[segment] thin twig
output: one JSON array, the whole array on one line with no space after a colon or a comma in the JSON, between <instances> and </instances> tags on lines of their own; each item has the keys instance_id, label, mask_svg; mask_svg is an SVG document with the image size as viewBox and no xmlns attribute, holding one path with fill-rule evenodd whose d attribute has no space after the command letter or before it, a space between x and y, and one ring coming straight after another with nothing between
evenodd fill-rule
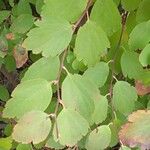
<instances>
[{"instance_id":1,"label":"thin twig","mask_svg":"<svg viewBox=\"0 0 150 150\"><path fill-rule=\"evenodd\" d=\"M110 93L110 99L112 102L113 92L113 83L115 75L115 63L117 56L119 50L121 45L123 35L125 28L126 21L128 14L128 12L125 12L122 16L122 27L121 32L118 43L116 47L114 56L112 60L112 72L111 76L110 89L109 87ZM113 106L112 104L112 108L113 110Z\"/></svg>"},{"instance_id":2,"label":"thin twig","mask_svg":"<svg viewBox=\"0 0 150 150\"><path fill-rule=\"evenodd\" d=\"M59 134L57 120L57 116L59 105L59 104L63 104L61 99L60 88L60 80L61 76L64 66L64 62L67 55L68 50L68 46L64 51L60 62L60 66L56 81L57 91L57 103L55 109L55 120L56 130L56 134L57 138L59 138ZM92 4L92 0L89 0L85 9L80 17L73 27L73 33L75 33L75 32L80 25L81 22L84 17L87 13L87 12Z\"/></svg>"}]
</instances>

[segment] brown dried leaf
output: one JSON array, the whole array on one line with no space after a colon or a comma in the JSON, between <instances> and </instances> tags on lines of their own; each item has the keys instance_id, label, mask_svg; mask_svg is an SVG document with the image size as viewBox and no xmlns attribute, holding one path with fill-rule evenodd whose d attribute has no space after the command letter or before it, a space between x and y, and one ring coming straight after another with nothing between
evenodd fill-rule
<instances>
[{"instance_id":1,"label":"brown dried leaf","mask_svg":"<svg viewBox=\"0 0 150 150\"><path fill-rule=\"evenodd\" d=\"M129 115L128 119L128 123L122 126L122 128L119 133L119 138L122 144L128 146L132 148L137 146L139 147L143 150L148 149L150 149L150 110L144 111L146 110L139 110Z\"/></svg>"},{"instance_id":2,"label":"brown dried leaf","mask_svg":"<svg viewBox=\"0 0 150 150\"><path fill-rule=\"evenodd\" d=\"M135 82L135 86L137 93L137 94L142 96L150 93L150 86L145 86L142 82L138 81Z\"/></svg>"},{"instance_id":3,"label":"brown dried leaf","mask_svg":"<svg viewBox=\"0 0 150 150\"><path fill-rule=\"evenodd\" d=\"M14 50L13 55L16 61L16 67L19 68L23 66L26 62L28 59L28 53L26 49L21 46L18 46L14 48Z\"/></svg>"}]
</instances>

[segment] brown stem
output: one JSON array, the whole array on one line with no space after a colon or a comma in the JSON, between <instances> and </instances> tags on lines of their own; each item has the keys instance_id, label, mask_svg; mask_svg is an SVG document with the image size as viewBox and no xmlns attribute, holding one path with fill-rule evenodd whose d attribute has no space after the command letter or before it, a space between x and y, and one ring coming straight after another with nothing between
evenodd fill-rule
<instances>
[{"instance_id":1,"label":"brown stem","mask_svg":"<svg viewBox=\"0 0 150 150\"><path fill-rule=\"evenodd\" d=\"M56 135L58 139L59 137L59 133L58 129L57 118L56 119L57 115L59 106L59 104L62 104L61 96L60 91L60 79L64 65L64 62L67 55L68 50L68 46L64 51L60 62L60 66L59 71L57 77L56 83L57 89L57 103L55 109L55 117L56 131ZM92 4L92 0L89 0L85 9L80 17L73 27L73 33L75 33L76 29L79 27L82 20L86 14L88 10Z\"/></svg>"}]
</instances>

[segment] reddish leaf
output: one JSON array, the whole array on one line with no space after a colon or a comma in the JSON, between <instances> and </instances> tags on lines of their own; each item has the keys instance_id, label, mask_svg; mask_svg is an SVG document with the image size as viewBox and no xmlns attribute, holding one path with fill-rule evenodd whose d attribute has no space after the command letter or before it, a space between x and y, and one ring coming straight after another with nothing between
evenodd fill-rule
<instances>
[{"instance_id":1,"label":"reddish leaf","mask_svg":"<svg viewBox=\"0 0 150 150\"><path fill-rule=\"evenodd\" d=\"M123 124L121 131L119 133L119 138L122 144L131 147L139 147L143 150L148 149L150 149L150 110L147 111L143 110L139 110L129 115L128 120L128 124L127 122L124 126Z\"/></svg>"},{"instance_id":2,"label":"reddish leaf","mask_svg":"<svg viewBox=\"0 0 150 150\"><path fill-rule=\"evenodd\" d=\"M137 94L142 96L150 93L150 86L145 86L142 82L138 81L135 82L135 86L137 93Z\"/></svg>"},{"instance_id":3,"label":"reddish leaf","mask_svg":"<svg viewBox=\"0 0 150 150\"><path fill-rule=\"evenodd\" d=\"M18 47L14 48L14 53L13 54L16 61L16 65L18 69L19 68L23 66L26 62L28 59L28 53L26 49L20 46L16 46Z\"/></svg>"}]
</instances>

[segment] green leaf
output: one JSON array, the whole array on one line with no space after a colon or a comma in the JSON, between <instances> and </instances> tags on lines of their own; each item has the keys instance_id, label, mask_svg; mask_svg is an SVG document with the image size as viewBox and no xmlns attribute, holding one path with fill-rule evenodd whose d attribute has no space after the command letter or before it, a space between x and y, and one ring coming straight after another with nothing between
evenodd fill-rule
<instances>
[{"instance_id":1,"label":"green leaf","mask_svg":"<svg viewBox=\"0 0 150 150\"><path fill-rule=\"evenodd\" d=\"M0 149L3 150L10 150L12 146L12 138L10 137L6 137L8 138L0 138Z\"/></svg>"},{"instance_id":2,"label":"green leaf","mask_svg":"<svg viewBox=\"0 0 150 150\"><path fill-rule=\"evenodd\" d=\"M121 27L121 17L117 7L113 1L111 0L97 0L95 3L91 13L91 20L96 22L99 25L97 26L101 26L105 32L106 32L108 36L110 36L114 33L118 31ZM95 38L94 39L95 41Z\"/></svg>"},{"instance_id":3,"label":"green leaf","mask_svg":"<svg viewBox=\"0 0 150 150\"><path fill-rule=\"evenodd\" d=\"M127 75L130 79L134 78L132 79L139 79L141 74L143 70L142 66L139 61L139 57L138 54L134 53L136 52L129 51L125 51L122 56L121 59L121 65L122 71L124 76L127 77Z\"/></svg>"},{"instance_id":4,"label":"green leaf","mask_svg":"<svg viewBox=\"0 0 150 150\"><path fill-rule=\"evenodd\" d=\"M79 75L73 75L69 74L64 81L62 85L62 96L63 102L66 108L71 108L75 110L76 110L89 121L91 120L91 116L94 111L94 100L99 100L100 98L99 90L95 84Z\"/></svg>"},{"instance_id":5,"label":"green leaf","mask_svg":"<svg viewBox=\"0 0 150 150\"><path fill-rule=\"evenodd\" d=\"M19 144L16 149L17 150L32 150L32 146L30 145L23 144Z\"/></svg>"},{"instance_id":6,"label":"green leaf","mask_svg":"<svg viewBox=\"0 0 150 150\"><path fill-rule=\"evenodd\" d=\"M149 37L150 33L150 21L146 21L148 22L144 22L137 25L132 31L130 35L129 42L129 46L131 50L143 49L150 41L150 35Z\"/></svg>"},{"instance_id":7,"label":"green leaf","mask_svg":"<svg viewBox=\"0 0 150 150\"><path fill-rule=\"evenodd\" d=\"M38 110L45 111L51 101L52 94L52 90L50 84L50 83L45 80L41 79L33 79L35 80L31 80L25 81L18 85L12 93L11 97L12 96L13 98L8 101L3 112L3 117L8 118L12 118L16 117L19 118L24 114L29 111L34 110Z\"/></svg>"},{"instance_id":8,"label":"green leaf","mask_svg":"<svg viewBox=\"0 0 150 150\"><path fill-rule=\"evenodd\" d=\"M4 10L2 11L0 11L0 24L6 19L7 19L10 14L10 11Z\"/></svg>"},{"instance_id":9,"label":"green leaf","mask_svg":"<svg viewBox=\"0 0 150 150\"><path fill-rule=\"evenodd\" d=\"M16 8L17 13L17 17L18 16L22 14L28 14L32 15L32 11L28 0L19 0L19 2Z\"/></svg>"},{"instance_id":10,"label":"green leaf","mask_svg":"<svg viewBox=\"0 0 150 150\"><path fill-rule=\"evenodd\" d=\"M87 150L103 150L109 146L111 139L111 131L109 127L110 126L104 125L102 126L101 126L91 132L86 142L86 146Z\"/></svg>"},{"instance_id":11,"label":"green leaf","mask_svg":"<svg viewBox=\"0 0 150 150\"><path fill-rule=\"evenodd\" d=\"M14 57L11 55L7 55L4 59L5 67L9 72L14 71L16 68L16 63Z\"/></svg>"},{"instance_id":12,"label":"green leaf","mask_svg":"<svg viewBox=\"0 0 150 150\"><path fill-rule=\"evenodd\" d=\"M6 87L2 85L0 85L0 99L3 101L7 101L9 99L9 95L8 91Z\"/></svg>"},{"instance_id":13,"label":"green leaf","mask_svg":"<svg viewBox=\"0 0 150 150\"><path fill-rule=\"evenodd\" d=\"M99 100L95 100L95 108L94 112L92 116L92 122L94 122L96 124L102 123L106 118L107 117L108 105L108 101L106 97L102 96L101 97Z\"/></svg>"},{"instance_id":14,"label":"green leaf","mask_svg":"<svg viewBox=\"0 0 150 150\"><path fill-rule=\"evenodd\" d=\"M137 11L136 19L138 23L145 21L148 21L150 18L150 8L149 10L150 5L150 1L148 0L142 0L142 2L141 2Z\"/></svg>"},{"instance_id":15,"label":"green leaf","mask_svg":"<svg viewBox=\"0 0 150 150\"><path fill-rule=\"evenodd\" d=\"M138 8L139 5L142 0L121 0L121 3L124 9L128 11L132 11Z\"/></svg>"},{"instance_id":16,"label":"green leaf","mask_svg":"<svg viewBox=\"0 0 150 150\"><path fill-rule=\"evenodd\" d=\"M113 91L113 104L116 110L117 110L122 113L126 115L130 114L134 109L135 107L135 102L137 99L138 98L136 93L136 89L129 84L128 82L122 81L117 81L114 86Z\"/></svg>"},{"instance_id":17,"label":"green leaf","mask_svg":"<svg viewBox=\"0 0 150 150\"><path fill-rule=\"evenodd\" d=\"M126 23L126 29L128 33L129 34L130 34L136 25L137 24L136 19L136 12L132 11L133 12L130 12L127 18Z\"/></svg>"},{"instance_id":18,"label":"green leaf","mask_svg":"<svg viewBox=\"0 0 150 150\"><path fill-rule=\"evenodd\" d=\"M59 115L58 114L57 121L59 135L59 139L60 144L70 146L74 146L81 138L87 134L89 127L89 125L87 121L77 112L71 109L63 109ZM56 129L55 127L53 131L54 137L54 139L57 140ZM67 130L64 130L65 129Z\"/></svg>"},{"instance_id":19,"label":"green leaf","mask_svg":"<svg viewBox=\"0 0 150 150\"><path fill-rule=\"evenodd\" d=\"M21 117L17 124L14 128L12 136L15 141L20 142L24 144L28 144L32 142L34 143L32 144L37 144L45 140L47 137L51 129L51 122L49 117L46 113L39 111L32 111L25 114L25 115Z\"/></svg>"},{"instance_id":20,"label":"green leaf","mask_svg":"<svg viewBox=\"0 0 150 150\"><path fill-rule=\"evenodd\" d=\"M42 15L42 16L44 19L47 18L51 18L55 19L57 17L62 18L68 21L73 23L77 21L77 20L81 15L85 8L87 3L87 0L67 0L63 1L57 0L53 1L55 0L45 0L45 4L43 8Z\"/></svg>"},{"instance_id":21,"label":"green leaf","mask_svg":"<svg viewBox=\"0 0 150 150\"><path fill-rule=\"evenodd\" d=\"M61 145L60 143L55 141L53 137L54 136L50 136L50 137L47 141L47 142L45 146L49 148L58 149L59 150L64 148L66 146Z\"/></svg>"},{"instance_id":22,"label":"green leaf","mask_svg":"<svg viewBox=\"0 0 150 150\"><path fill-rule=\"evenodd\" d=\"M102 87L105 83L109 74L109 69L108 64L104 62L99 62L101 63L98 63L93 67L88 68L85 72L83 76L88 79L94 82L98 87Z\"/></svg>"},{"instance_id":23,"label":"green leaf","mask_svg":"<svg viewBox=\"0 0 150 150\"><path fill-rule=\"evenodd\" d=\"M11 31L17 33L22 33L22 34L26 32L32 27L34 22L33 23L33 19L32 15L28 14L21 14L23 15L19 15L16 19L14 19L12 24L10 28Z\"/></svg>"},{"instance_id":24,"label":"green leaf","mask_svg":"<svg viewBox=\"0 0 150 150\"><path fill-rule=\"evenodd\" d=\"M41 13L44 3L44 0L36 0L36 9L38 13Z\"/></svg>"},{"instance_id":25,"label":"green leaf","mask_svg":"<svg viewBox=\"0 0 150 150\"><path fill-rule=\"evenodd\" d=\"M138 147L143 150L150 149L150 132L150 110L144 111L146 110L139 110L129 115L128 120L128 124L127 122L124 126L123 124L121 131L119 133L119 137L122 144L133 148L135 147Z\"/></svg>"},{"instance_id":26,"label":"green leaf","mask_svg":"<svg viewBox=\"0 0 150 150\"><path fill-rule=\"evenodd\" d=\"M58 57L53 57L55 58L50 57L46 58L44 57L40 59L30 66L24 76L22 80L22 81L38 78L44 79L49 81L56 80L57 75L59 70L59 64L60 66L59 59Z\"/></svg>"},{"instance_id":27,"label":"green leaf","mask_svg":"<svg viewBox=\"0 0 150 150\"><path fill-rule=\"evenodd\" d=\"M148 44L142 51L139 57L139 59L140 63L144 66L150 65L150 44Z\"/></svg>"},{"instance_id":28,"label":"green leaf","mask_svg":"<svg viewBox=\"0 0 150 150\"><path fill-rule=\"evenodd\" d=\"M74 51L77 57L80 61L83 60L83 61L86 65L91 66L95 65L100 59L100 55L102 55L105 51L106 53L106 49L110 47L110 44L108 39L105 33L99 25L94 22L90 21L88 21L84 26L80 28L77 35L75 47L75 51ZM94 38L94 43L93 41Z\"/></svg>"},{"instance_id":29,"label":"green leaf","mask_svg":"<svg viewBox=\"0 0 150 150\"><path fill-rule=\"evenodd\" d=\"M49 20L51 19L49 18L46 19L41 21L38 21L35 23L37 27L33 29L27 34L28 38L24 41L23 46L24 47L30 50L35 54L41 53L42 51L42 55L46 57L53 56L55 56L63 52L63 51L68 45L71 40L72 36L72 26L66 20L58 19Z\"/></svg>"}]
</instances>

